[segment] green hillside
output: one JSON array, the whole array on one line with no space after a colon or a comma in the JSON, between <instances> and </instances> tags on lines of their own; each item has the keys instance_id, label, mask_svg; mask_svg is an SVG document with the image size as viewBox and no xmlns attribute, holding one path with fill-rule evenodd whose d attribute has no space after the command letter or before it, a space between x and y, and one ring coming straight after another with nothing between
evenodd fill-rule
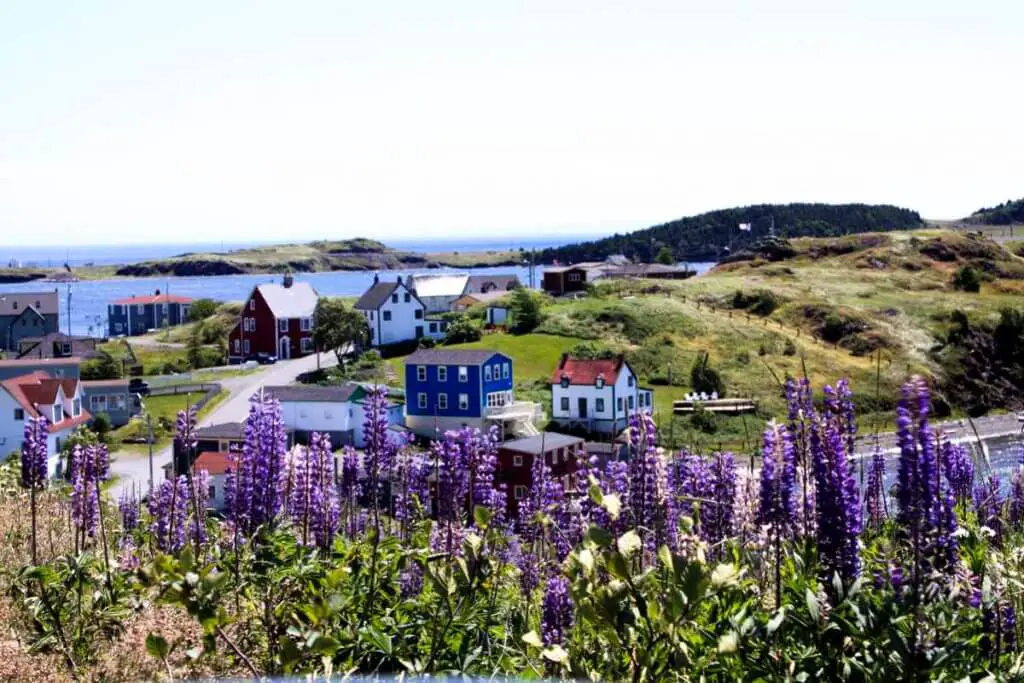
<instances>
[{"instance_id":1,"label":"green hillside","mask_svg":"<svg viewBox=\"0 0 1024 683\"><path fill-rule=\"evenodd\" d=\"M994 207L979 209L964 220L969 223L988 225L1008 225L1018 223L1024 223L1024 199L1009 200Z\"/></svg>"}]
</instances>

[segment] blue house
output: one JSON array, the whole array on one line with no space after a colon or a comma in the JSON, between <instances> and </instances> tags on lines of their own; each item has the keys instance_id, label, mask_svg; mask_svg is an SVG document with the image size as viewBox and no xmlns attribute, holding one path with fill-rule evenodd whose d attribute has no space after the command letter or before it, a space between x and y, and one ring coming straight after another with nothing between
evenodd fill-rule
<instances>
[{"instance_id":1,"label":"blue house","mask_svg":"<svg viewBox=\"0 0 1024 683\"><path fill-rule=\"evenodd\" d=\"M473 428L486 429L492 424L515 422L513 418L515 404L513 398L514 377L511 358L503 354L487 350L435 350L421 349L405 358L406 426L416 434L434 439L445 431L466 426Z\"/></svg>"},{"instance_id":2,"label":"blue house","mask_svg":"<svg viewBox=\"0 0 1024 683\"><path fill-rule=\"evenodd\" d=\"M125 335L132 336L145 334L149 330L182 324L188 321L192 298L170 295L157 290L153 296L135 296L117 300L108 306L109 332L110 337Z\"/></svg>"}]
</instances>

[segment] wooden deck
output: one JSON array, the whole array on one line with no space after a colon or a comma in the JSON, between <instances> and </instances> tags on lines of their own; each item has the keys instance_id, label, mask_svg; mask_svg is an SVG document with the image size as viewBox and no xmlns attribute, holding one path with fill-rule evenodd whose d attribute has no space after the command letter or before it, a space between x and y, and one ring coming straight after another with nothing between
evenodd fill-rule
<instances>
[{"instance_id":1,"label":"wooden deck","mask_svg":"<svg viewBox=\"0 0 1024 683\"><path fill-rule=\"evenodd\" d=\"M756 404L752 399L736 398L726 398L705 401L681 400L673 402L673 414L688 414L696 411L697 406L701 406L706 411L715 413L736 414L756 411Z\"/></svg>"}]
</instances>

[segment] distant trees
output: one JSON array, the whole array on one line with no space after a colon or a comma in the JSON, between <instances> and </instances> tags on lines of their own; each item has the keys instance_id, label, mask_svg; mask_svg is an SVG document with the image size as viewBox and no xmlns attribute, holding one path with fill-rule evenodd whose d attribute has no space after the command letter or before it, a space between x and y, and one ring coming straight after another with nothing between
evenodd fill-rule
<instances>
[{"instance_id":1,"label":"distant trees","mask_svg":"<svg viewBox=\"0 0 1024 683\"><path fill-rule=\"evenodd\" d=\"M539 326L542 320L541 303L537 295L525 288L518 288L513 291L510 307L512 318L512 328L514 332L522 334L531 332Z\"/></svg>"},{"instance_id":2,"label":"distant trees","mask_svg":"<svg viewBox=\"0 0 1024 683\"><path fill-rule=\"evenodd\" d=\"M840 204L806 204L759 205L721 210L684 218L628 234L617 234L607 238L543 250L540 255L541 262L549 263L554 259L569 263L602 259L612 254L623 254L629 258L647 260L651 255L652 244L672 245L674 259L716 261L727 253L748 247L769 234L774 224L774 234L785 237L812 236L835 236L865 232L918 228L923 223L918 212L889 205ZM737 226L742 223L751 223L751 231L740 231Z\"/></svg>"},{"instance_id":3,"label":"distant trees","mask_svg":"<svg viewBox=\"0 0 1024 683\"><path fill-rule=\"evenodd\" d=\"M664 265L674 265L675 259L671 247L667 246L662 246L656 257L657 262Z\"/></svg>"},{"instance_id":4,"label":"distant trees","mask_svg":"<svg viewBox=\"0 0 1024 683\"><path fill-rule=\"evenodd\" d=\"M1008 225L1016 223L1024 223L1024 199L1010 200L994 207L980 209L972 214L969 218L971 222L989 225Z\"/></svg>"},{"instance_id":5,"label":"distant trees","mask_svg":"<svg viewBox=\"0 0 1024 683\"><path fill-rule=\"evenodd\" d=\"M358 350L369 342L369 329L364 316L357 311L346 306L340 298L321 298L317 303L313 333L313 341L318 350L331 350L335 352L339 365L344 366L344 353L351 347Z\"/></svg>"}]
</instances>

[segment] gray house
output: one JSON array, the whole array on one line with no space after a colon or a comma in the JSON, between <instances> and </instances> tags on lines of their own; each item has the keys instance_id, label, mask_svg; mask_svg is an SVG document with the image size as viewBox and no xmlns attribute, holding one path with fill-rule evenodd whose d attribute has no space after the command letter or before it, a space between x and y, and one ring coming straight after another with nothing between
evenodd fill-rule
<instances>
[{"instance_id":1,"label":"gray house","mask_svg":"<svg viewBox=\"0 0 1024 683\"><path fill-rule=\"evenodd\" d=\"M84 401L89 411L94 417L100 414L106 414L109 418L112 426L116 428L127 424L133 417L141 412L142 405L138 395L129 392L129 379L116 379L112 380L104 380L82 381L82 386L84 397Z\"/></svg>"},{"instance_id":2,"label":"gray house","mask_svg":"<svg viewBox=\"0 0 1024 683\"><path fill-rule=\"evenodd\" d=\"M56 290L45 292L20 292L0 293L0 350L17 351L22 338L40 337L59 331L59 299Z\"/></svg>"}]
</instances>

